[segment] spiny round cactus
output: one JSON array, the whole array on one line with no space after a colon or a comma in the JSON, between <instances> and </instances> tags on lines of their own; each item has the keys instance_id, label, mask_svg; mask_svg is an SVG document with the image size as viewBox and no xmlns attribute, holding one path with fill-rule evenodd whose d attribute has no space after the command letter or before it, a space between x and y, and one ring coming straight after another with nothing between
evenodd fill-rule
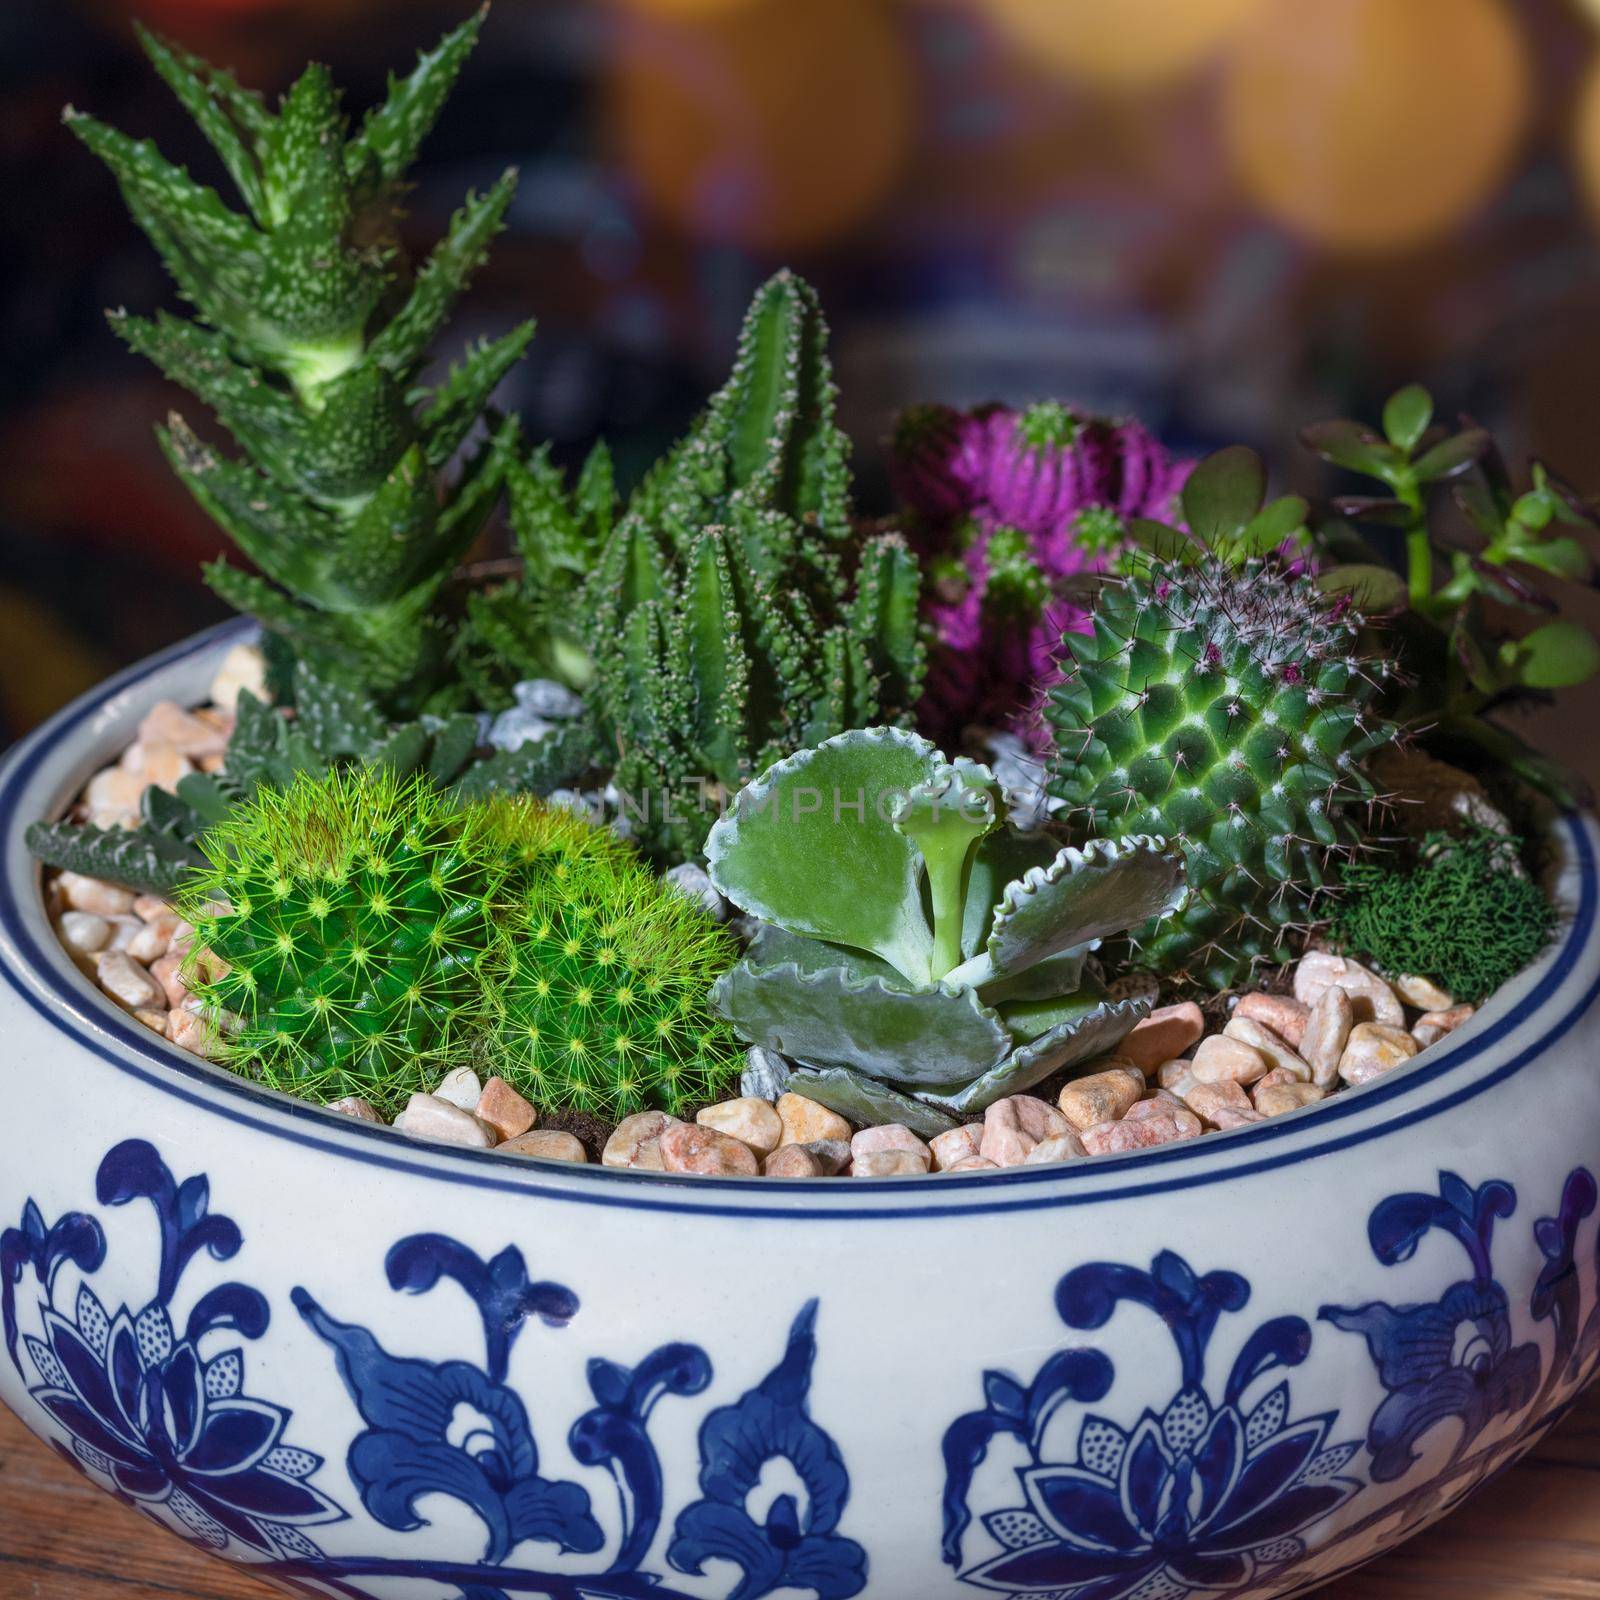
<instances>
[{"instance_id":1,"label":"spiny round cactus","mask_svg":"<svg viewBox=\"0 0 1600 1600\"><path fill-rule=\"evenodd\" d=\"M707 1006L709 987L737 956L731 936L684 895L637 864L590 858L561 879L546 875L529 885L499 947L491 981L491 1026L488 1042L492 1068L538 1106L621 1116L649 1108L679 1113L727 1093L737 1076L741 1056L732 1032Z\"/></svg>"},{"instance_id":2,"label":"spiny round cactus","mask_svg":"<svg viewBox=\"0 0 1600 1600\"><path fill-rule=\"evenodd\" d=\"M1308 925L1335 860L1347 857L1362 837L1349 811L1375 797L1360 760L1397 733L1367 709L1374 689L1388 672L1387 662L1364 659L1356 648L1359 620L1348 607L1273 562L1251 561L1235 570L1209 556L1193 566L1152 564L1101 591L1090 637L1070 636L1064 680L1049 694L1043 713L1054 742L1050 791L1065 804L1065 819L1082 834L1148 831L1182 843L1190 893L1185 908L1133 935L1139 964L1223 988L1241 979L1257 961L1289 959L1291 930Z\"/></svg>"},{"instance_id":3,"label":"spiny round cactus","mask_svg":"<svg viewBox=\"0 0 1600 1600\"><path fill-rule=\"evenodd\" d=\"M604 863L620 867L637 862L637 852L610 828L598 827L573 810L529 796L496 795L473 809L474 835L501 860L508 875L521 885L548 878L560 883L583 864Z\"/></svg>"},{"instance_id":4,"label":"spiny round cactus","mask_svg":"<svg viewBox=\"0 0 1600 1600\"><path fill-rule=\"evenodd\" d=\"M303 774L287 790L261 789L205 837L212 868L189 887L184 912L196 925L190 984L219 1026L218 1047L224 1060L270 1086L312 1097L359 1093L383 1110L395 1110L463 1040L481 1011L481 966L493 935L492 900L503 870L499 851L470 813L462 813L422 779L399 780L386 767L339 770L317 780Z\"/></svg>"}]
</instances>

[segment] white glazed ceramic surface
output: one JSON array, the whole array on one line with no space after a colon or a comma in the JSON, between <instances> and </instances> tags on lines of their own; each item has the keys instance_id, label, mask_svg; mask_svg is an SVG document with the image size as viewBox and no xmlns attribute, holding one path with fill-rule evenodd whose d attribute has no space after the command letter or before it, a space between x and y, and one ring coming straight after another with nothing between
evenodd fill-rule
<instances>
[{"instance_id":1,"label":"white glazed ceramic surface","mask_svg":"<svg viewBox=\"0 0 1600 1600\"><path fill-rule=\"evenodd\" d=\"M1299 1594L1407 1537L1528 1446L1570 1402L1600 1356L1594 1173L1600 1172L1595 826L1562 823L1564 925L1557 947L1462 1031L1411 1066L1309 1112L1149 1153L992 1175L813 1182L676 1179L430 1148L248 1088L165 1045L92 989L51 936L22 834L121 747L154 699L199 700L232 629L171 651L78 702L0 767L1 1396L43 1438L163 1524L302 1593L392 1600L643 1597L978 1600L984 1593L1103 1600Z\"/></svg>"}]
</instances>

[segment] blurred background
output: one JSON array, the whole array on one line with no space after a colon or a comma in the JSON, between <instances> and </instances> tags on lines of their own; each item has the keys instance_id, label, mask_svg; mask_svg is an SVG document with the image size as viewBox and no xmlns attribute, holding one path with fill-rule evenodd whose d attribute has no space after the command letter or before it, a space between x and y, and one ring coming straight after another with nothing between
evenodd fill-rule
<instances>
[{"instance_id":1,"label":"blurred background","mask_svg":"<svg viewBox=\"0 0 1600 1600\"><path fill-rule=\"evenodd\" d=\"M420 164L408 222L418 249L432 243L465 191L515 162L523 177L510 225L451 332L459 342L538 315L534 350L502 398L569 461L605 433L630 480L687 421L723 373L749 292L778 263L812 276L828 308L864 509L886 510L881 444L897 409L915 400L1060 399L1141 416L1181 450L1245 441L1264 451L1283 487L1318 488L1317 469L1293 442L1299 425L1338 414L1375 415L1386 392L1412 377L1501 432L1513 462L1533 452L1590 494L1600 481L1600 0L497 0L481 44ZM101 309L169 304L170 286L103 169L59 125L63 104L82 105L212 176L200 138L136 51L131 16L277 92L310 56L329 62L357 113L466 9L467 0L3 0L0 4L0 744L112 668L223 614L197 574L222 541L165 470L151 428L178 396L109 335Z\"/></svg>"}]
</instances>

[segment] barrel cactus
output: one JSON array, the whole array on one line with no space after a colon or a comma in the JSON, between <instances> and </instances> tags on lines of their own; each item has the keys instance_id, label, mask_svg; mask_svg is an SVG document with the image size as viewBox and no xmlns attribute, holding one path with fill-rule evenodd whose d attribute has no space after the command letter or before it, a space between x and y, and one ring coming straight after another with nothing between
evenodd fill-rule
<instances>
[{"instance_id":1,"label":"barrel cactus","mask_svg":"<svg viewBox=\"0 0 1600 1600\"><path fill-rule=\"evenodd\" d=\"M873 728L846 733L777 763L741 794L707 839L708 872L721 892L760 922L746 958L718 981L712 999L743 1038L798 1059L794 1088L858 1121L894 1121L932 1134L1061 1068L1111 1049L1147 1010L1142 999L1112 1001L1087 970L1087 957L1101 939L1172 912L1183 892L1179 853L1151 836L1097 841L1080 850L1010 827L998 785L987 767L946 757L925 740L899 729Z\"/></svg>"},{"instance_id":2,"label":"barrel cactus","mask_svg":"<svg viewBox=\"0 0 1600 1600\"><path fill-rule=\"evenodd\" d=\"M1106 582L1098 598L1091 636L1069 638L1070 657L1043 710L1053 742L1049 783L1067 824L1088 838L1110 828L1158 832L1182 846L1189 896L1181 911L1132 932L1132 956L1141 966L1223 988L1243 979L1257 962L1289 959L1294 932L1314 922L1321 893L1363 837L1354 813L1376 798L1362 759L1397 732L1369 709L1374 692L1392 669L1360 651L1361 620L1346 597L1333 597L1276 558L1224 556L1190 548L1173 560L1152 559L1122 580Z\"/></svg>"}]
</instances>

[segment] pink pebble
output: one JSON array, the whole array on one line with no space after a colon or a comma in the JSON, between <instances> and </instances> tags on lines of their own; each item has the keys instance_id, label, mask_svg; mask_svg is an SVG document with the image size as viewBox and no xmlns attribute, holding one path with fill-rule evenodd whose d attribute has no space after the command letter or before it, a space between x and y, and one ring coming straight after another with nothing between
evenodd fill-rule
<instances>
[{"instance_id":1,"label":"pink pebble","mask_svg":"<svg viewBox=\"0 0 1600 1600\"><path fill-rule=\"evenodd\" d=\"M1116 1057L1134 1066L1148 1076L1164 1063L1182 1056L1204 1033L1204 1016L1198 1004L1189 1001L1156 1009L1134 1027L1117 1048Z\"/></svg>"}]
</instances>

